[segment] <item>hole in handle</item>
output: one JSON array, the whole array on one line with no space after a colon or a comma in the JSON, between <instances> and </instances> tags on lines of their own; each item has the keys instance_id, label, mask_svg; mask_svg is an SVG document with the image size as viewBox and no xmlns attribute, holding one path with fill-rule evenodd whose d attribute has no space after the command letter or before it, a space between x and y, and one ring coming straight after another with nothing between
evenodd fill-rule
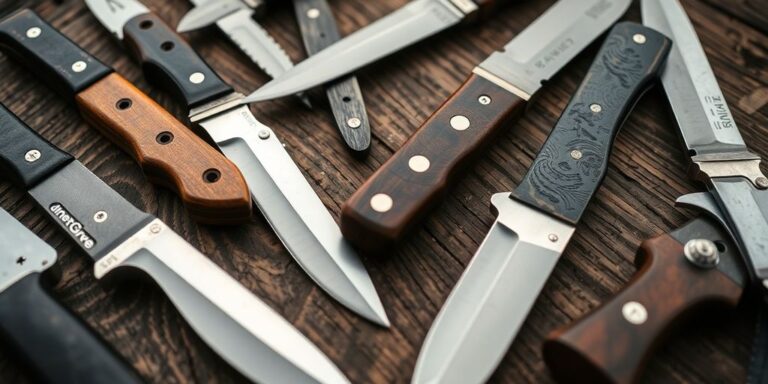
<instances>
[{"instance_id":1,"label":"hole in handle","mask_svg":"<svg viewBox=\"0 0 768 384\"><path fill-rule=\"evenodd\" d=\"M159 144L164 145L170 144L174 139L174 135L171 132L165 131L157 135L156 140Z\"/></svg>"},{"instance_id":2,"label":"hole in handle","mask_svg":"<svg viewBox=\"0 0 768 384\"><path fill-rule=\"evenodd\" d=\"M203 175L203 178L205 182L210 183L215 183L220 180L221 176L221 172L219 170L215 169L210 169L206 171L205 171Z\"/></svg>"},{"instance_id":3,"label":"hole in handle","mask_svg":"<svg viewBox=\"0 0 768 384\"><path fill-rule=\"evenodd\" d=\"M170 51L175 48L175 44L171 41L165 41L167 42L163 42L160 47L163 51L167 52Z\"/></svg>"},{"instance_id":4,"label":"hole in handle","mask_svg":"<svg viewBox=\"0 0 768 384\"><path fill-rule=\"evenodd\" d=\"M123 98L125 99L120 99L116 104L117 109L121 110L125 110L129 109L132 105L132 100L127 98Z\"/></svg>"},{"instance_id":5,"label":"hole in handle","mask_svg":"<svg viewBox=\"0 0 768 384\"><path fill-rule=\"evenodd\" d=\"M139 27L144 30L146 30L152 28L154 24L153 21L149 20L145 20L141 22L140 21Z\"/></svg>"}]
</instances>

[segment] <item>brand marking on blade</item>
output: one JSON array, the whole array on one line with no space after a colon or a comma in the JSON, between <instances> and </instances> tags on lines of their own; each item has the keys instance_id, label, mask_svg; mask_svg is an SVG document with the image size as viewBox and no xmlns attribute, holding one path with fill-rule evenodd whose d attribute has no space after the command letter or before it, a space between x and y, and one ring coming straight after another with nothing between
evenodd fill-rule
<instances>
[{"instance_id":1,"label":"brand marking on blade","mask_svg":"<svg viewBox=\"0 0 768 384\"><path fill-rule=\"evenodd\" d=\"M713 117L712 122L713 127L717 130L728 130L736 128L733 119L726 103L722 96L705 96L703 99L704 103L708 108L708 113Z\"/></svg>"},{"instance_id":2,"label":"brand marking on blade","mask_svg":"<svg viewBox=\"0 0 768 384\"><path fill-rule=\"evenodd\" d=\"M569 37L563 41L555 46L549 53L535 63L535 67L539 69L544 69L553 62L555 62L558 57L562 55L575 45L575 41ZM531 70L529 73L533 73Z\"/></svg>"},{"instance_id":3,"label":"brand marking on blade","mask_svg":"<svg viewBox=\"0 0 768 384\"><path fill-rule=\"evenodd\" d=\"M604 13L611 8L612 4L606 0L604 0L593 6L586 11L586 14L594 19L598 19Z\"/></svg>"},{"instance_id":4,"label":"brand marking on blade","mask_svg":"<svg viewBox=\"0 0 768 384\"><path fill-rule=\"evenodd\" d=\"M92 249L96 244L96 240L89 234L85 230L83 224L70 214L66 208L61 203L53 203L49 209L53 214L62 224L71 235L77 241L86 249Z\"/></svg>"},{"instance_id":5,"label":"brand marking on blade","mask_svg":"<svg viewBox=\"0 0 768 384\"><path fill-rule=\"evenodd\" d=\"M116 12L119 9L125 9L125 5L120 2L117 0L108 0L107 3L109 7L109 8L112 12Z\"/></svg>"}]
</instances>

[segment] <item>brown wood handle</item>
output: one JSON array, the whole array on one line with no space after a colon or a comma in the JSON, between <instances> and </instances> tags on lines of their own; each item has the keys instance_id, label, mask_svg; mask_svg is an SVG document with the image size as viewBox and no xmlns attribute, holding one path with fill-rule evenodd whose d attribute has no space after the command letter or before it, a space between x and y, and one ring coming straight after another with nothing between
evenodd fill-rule
<instances>
[{"instance_id":1,"label":"brown wood handle","mask_svg":"<svg viewBox=\"0 0 768 384\"><path fill-rule=\"evenodd\" d=\"M231 224L242 223L250 218L252 205L249 190L244 178L234 164L197 136L151 99L118 74L112 74L76 95L76 102L85 118L113 142L135 158L151 182L170 188L179 194L193 218L200 222L212 224Z\"/></svg>"},{"instance_id":2,"label":"brown wood handle","mask_svg":"<svg viewBox=\"0 0 768 384\"><path fill-rule=\"evenodd\" d=\"M461 170L471 163L472 158L481 152L506 125L509 121L523 110L525 101L482 77L473 74L455 94L427 120L421 128L342 206L341 228L345 237L357 247L372 252L380 251L394 244L420 220L456 180Z\"/></svg>"},{"instance_id":3,"label":"brown wood handle","mask_svg":"<svg viewBox=\"0 0 768 384\"><path fill-rule=\"evenodd\" d=\"M544 345L544 358L557 382L622 383L632 383L636 381L649 354L673 328L692 316L715 307L736 307L745 289L719 269L703 269L695 266L684 257L683 244L666 234L642 243L636 260L639 270L627 287L609 301L570 327L554 331ZM644 308L647 315L646 320L640 324L641 315ZM630 323L633 318L638 324Z\"/></svg>"}]
</instances>

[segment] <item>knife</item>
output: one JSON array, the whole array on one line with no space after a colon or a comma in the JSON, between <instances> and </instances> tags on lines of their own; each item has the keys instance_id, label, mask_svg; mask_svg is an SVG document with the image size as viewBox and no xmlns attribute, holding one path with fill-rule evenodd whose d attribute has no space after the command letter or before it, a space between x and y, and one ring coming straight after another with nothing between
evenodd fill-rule
<instances>
[{"instance_id":1,"label":"knife","mask_svg":"<svg viewBox=\"0 0 768 384\"><path fill-rule=\"evenodd\" d=\"M147 69L152 68L147 74L163 80L158 82L182 94L205 96L196 98L182 97L190 111L190 120L208 133L221 151L239 167L251 189L252 198L290 253L315 282L339 302L367 319L384 326L389 325L386 314L368 273L354 250L344 240L337 224L271 129L256 120L247 106L240 103L242 96L221 80L183 39L137 1L123 0L124 8L110 8L110 0L86 0L86 4L107 29L123 39ZM206 81L193 88L187 81L190 72L204 74ZM162 46L172 44L174 49L164 51Z\"/></svg>"},{"instance_id":2,"label":"knife","mask_svg":"<svg viewBox=\"0 0 768 384\"><path fill-rule=\"evenodd\" d=\"M32 368L39 379L49 383L104 383L137 384L142 382L133 370L102 340L82 321L51 296L49 285L42 273L51 270L57 259L56 251L5 211L0 209L0 333L6 345L13 348L26 365ZM1 142L0 152L6 153L8 142ZM0 126L5 125L5 121L0 121Z\"/></svg>"},{"instance_id":3,"label":"knife","mask_svg":"<svg viewBox=\"0 0 768 384\"><path fill-rule=\"evenodd\" d=\"M325 86L325 90L339 129L348 147L354 151L361 153L367 152L370 146L371 138L370 124L360 86L355 76L348 76ZM310 56L317 54L341 38L334 16L326 0L294 0L294 7L305 48Z\"/></svg>"},{"instance_id":4,"label":"knife","mask_svg":"<svg viewBox=\"0 0 768 384\"><path fill-rule=\"evenodd\" d=\"M193 134L167 112L113 70L82 50L64 36L46 25L44 29L38 25L41 21L27 10L8 16L0 29L0 45L7 53L32 70L62 96L74 100L84 118L89 121L113 142L131 155L139 164L152 182L171 188L177 192L194 219L205 223L222 224L236 224L250 219L252 206L246 182L234 164Z\"/></svg>"},{"instance_id":5,"label":"knife","mask_svg":"<svg viewBox=\"0 0 768 384\"><path fill-rule=\"evenodd\" d=\"M677 204L702 210L708 217L697 218L671 232L646 241L641 245L635 261L638 267L636 275L623 290L600 307L571 326L554 331L544 344L543 352L545 361L558 382L620 383L627 384L636 382L649 356L675 327L683 326L687 321L707 316L707 312L734 309L740 301L750 283L740 252L727 228L727 222L712 195L706 192L682 196Z\"/></svg>"},{"instance_id":6,"label":"knife","mask_svg":"<svg viewBox=\"0 0 768 384\"><path fill-rule=\"evenodd\" d=\"M435 112L409 140L346 201L342 208L341 225L343 234L353 245L371 252L389 248L410 232L458 179L462 170L490 144L499 133L521 114L529 100L541 87L543 82L549 79L619 18L631 4L631 0L560 0L504 47L504 51L495 53L478 66L460 89Z\"/></svg>"},{"instance_id":7,"label":"knife","mask_svg":"<svg viewBox=\"0 0 768 384\"><path fill-rule=\"evenodd\" d=\"M254 13L263 6L264 0L190 0L194 7L182 19L177 27L179 34L207 27L215 23L220 30L224 32L233 43L270 77L274 78L281 75L293 67L293 63L287 54L268 32L253 19ZM308 97L302 92L295 93L308 108L312 107Z\"/></svg>"},{"instance_id":8,"label":"knife","mask_svg":"<svg viewBox=\"0 0 768 384\"><path fill-rule=\"evenodd\" d=\"M488 16L494 9L510 0L413 0L403 7L366 27L350 35L297 65L242 100L247 103L263 101L285 96L309 89L330 82L413 44L427 38L464 21L471 21L477 16Z\"/></svg>"},{"instance_id":9,"label":"knife","mask_svg":"<svg viewBox=\"0 0 768 384\"><path fill-rule=\"evenodd\" d=\"M2 173L25 190L62 230L95 261L94 274L99 279L131 271L139 271L151 278L165 293L191 327L211 349L250 380L265 383L347 383L346 377L321 352L288 322L184 240L160 220L137 209L85 168L80 162L39 136L5 108L0 110L0 142L15 144L0 147L0 161ZM43 34L53 35L56 31L31 11L25 10L0 24L6 30L26 31L31 25L40 28ZM37 156L28 156L29 151L36 151ZM88 199L83 199L83 193L88 193Z\"/></svg>"},{"instance_id":10,"label":"knife","mask_svg":"<svg viewBox=\"0 0 768 384\"><path fill-rule=\"evenodd\" d=\"M569 103L522 182L514 192L500 193L493 196L492 203L499 216L433 323L417 361L412 383L481 383L487 380L508 349L552 270L576 229L577 225L605 175L614 138L636 102L659 74L671 44L664 36L650 29L634 23L620 23L610 32L582 84Z\"/></svg>"}]
</instances>

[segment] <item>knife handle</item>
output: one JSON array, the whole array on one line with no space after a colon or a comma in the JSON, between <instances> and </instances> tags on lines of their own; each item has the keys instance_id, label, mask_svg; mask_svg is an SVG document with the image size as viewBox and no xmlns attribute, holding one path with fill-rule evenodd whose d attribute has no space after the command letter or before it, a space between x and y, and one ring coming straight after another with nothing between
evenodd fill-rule
<instances>
[{"instance_id":1,"label":"knife handle","mask_svg":"<svg viewBox=\"0 0 768 384\"><path fill-rule=\"evenodd\" d=\"M45 288L40 273L33 273L21 279L0 293L0 333L7 344L13 347L42 380L51 383L118 383L125 384L142 382L132 368L83 322L51 297Z\"/></svg>"},{"instance_id":2,"label":"knife handle","mask_svg":"<svg viewBox=\"0 0 768 384\"><path fill-rule=\"evenodd\" d=\"M194 50L188 43L157 16L151 13L147 13L135 17L128 21L124 27L124 40L126 44L133 52L136 58L141 62L145 76L151 81L158 83L170 92L176 92L186 103L186 107L193 108L220 98L234 92L233 88L224 82Z\"/></svg>"},{"instance_id":3,"label":"knife handle","mask_svg":"<svg viewBox=\"0 0 768 384\"><path fill-rule=\"evenodd\" d=\"M625 22L618 24L611 30L588 72L586 78L572 98L522 181L512 194L513 198L575 225L580 219L605 176L614 139L632 109L641 96L655 81L659 76L671 47L671 41L656 31L635 23Z\"/></svg>"},{"instance_id":4,"label":"knife handle","mask_svg":"<svg viewBox=\"0 0 768 384\"><path fill-rule=\"evenodd\" d=\"M21 121L1 103L0 106L0 171L15 184L27 190L32 188L65 165L73 161L73 157L48 142Z\"/></svg>"},{"instance_id":5,"label":"knife handle","mask_svg":"<svg viewBox=\"0 0 768 384\"><path fill-rule=\"evenodd\" d=\"M43 20L35 13L28 9L22 9L0 22L0 46L17 61L22 63L31 70L55 91L65 98L70 99L80 92L111 73L112 69L81 49Z\"/></svg>"},{"instance_id":6,"label":"knife handle","mask_svg":"<svg viewBox=\"0 0 768 384\"><path fill-rule=\"evenodd\" d=\"M733 278L719 268L705 269L696 266L686 258L683 244L668 234L641 243L636 260L638 272L624 289L600 307L571 326L553 332L544 344L543 352L545 360L557 382L621 383L626 384L636 382L649 355L675 327L687 320L726 308L735 308L742 296L746 282L746 275L741 274L742 281ZM735 246L729 242L727 246L735 255L721 255L721 259L727 257L737 262L740 258Z\"/></svg>"}]
</instances>

